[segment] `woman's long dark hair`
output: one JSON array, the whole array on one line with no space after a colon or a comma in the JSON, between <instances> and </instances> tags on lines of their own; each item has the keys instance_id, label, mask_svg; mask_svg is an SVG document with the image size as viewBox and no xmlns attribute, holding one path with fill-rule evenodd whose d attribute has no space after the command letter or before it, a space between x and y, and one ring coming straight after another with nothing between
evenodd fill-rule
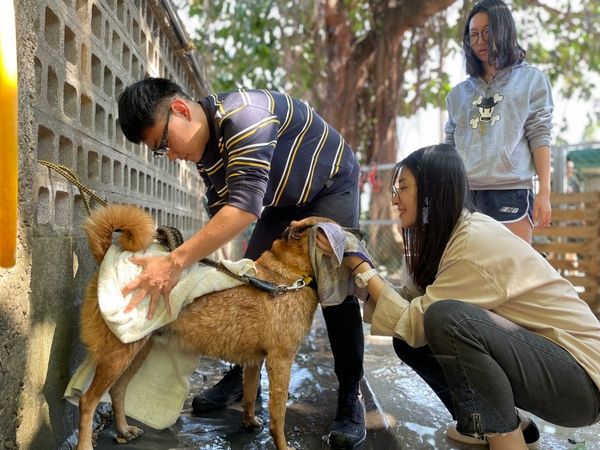
<instances>
[{"instance_id":1,"label":"woman's long dark hair","mask_svg":"<svg viewBox=\"0 0 600 450\"><path fill-rule=\"evenodd\" d=\"M482 12L487 14L489 18L489 29L488 52L489 63L494 66L499 70L520 63L525 58L526 52L518 43L517 38L516 26L510 10L504 2L500 0L482 0L473 7L468 15L464 28L463 35L463 49L465 53L466 61L466 70L469 75L475 77L480 77L484 75L484 69L483 64L476 56L469 44L469 25L472 17L478 13Z\"/></svg>"},{"instance_id":2,"label":"woman's long dark hair","mask_svg":"<svg viewBox=\"0 0 600 450\"><path fill-rule=\"evenodd\" d=\"M403 233L408 271L415 285L423 291L433 282L436 276L440 260L454 228L464 210L473 211L470 200L466 172L461 157L453 146L446 143L422 148L410 154L395 166L392 183L397 184L401 168L409 169L415 178L417 185L417 215L415 225L410 228L403 228Z\"/></svg>"}]
</instances>

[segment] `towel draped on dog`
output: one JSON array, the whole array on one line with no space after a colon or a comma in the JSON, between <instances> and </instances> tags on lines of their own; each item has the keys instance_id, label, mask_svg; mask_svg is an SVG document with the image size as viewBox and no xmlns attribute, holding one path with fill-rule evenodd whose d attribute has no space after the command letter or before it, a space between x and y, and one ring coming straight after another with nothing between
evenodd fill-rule
<instances>
[{"instance_id":1,"label":"towel draped on dog","mask_svg":"<svg viewBox=\"0 0 600 450\"><path fill-rule=\"evenodd\" d=\"M172 290L170 296L171 316L168 312L161 294L155 314L151 320L146 319L150 298L148 294L137 308L125 314L124 309L132 298L135 291L125 297L121 296L121 289L143 272L143 267L130 262L131 256L148 256L165 255L169 252L161 245L156 243L144 251L134 253L122 250L116 245L111 246L104 257L99 271L98 296L99 307L103 317L110 329L123 343L135 342L176 319L181 309L198 297L209 293L234 287L244 283L212 267L196 263L183 271L180 280ZM251 259L243 259L238 261L224 260L220 262L236 275L256 275L256 269Z\"/></svg>"}]
</instances>

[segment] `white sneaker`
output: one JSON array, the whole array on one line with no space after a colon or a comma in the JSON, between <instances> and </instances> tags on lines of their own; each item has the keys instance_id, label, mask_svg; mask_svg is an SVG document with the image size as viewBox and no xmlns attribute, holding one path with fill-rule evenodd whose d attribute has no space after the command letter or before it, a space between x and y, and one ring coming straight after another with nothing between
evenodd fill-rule
<instances>
[{"instance_id":1,"label":"white sneaker","mask_svg":"<svg viewBox=\"0 0 600 450\"><path fill-rule=\"evenodd\" d=\"M523 430L525 442L529 450L538 450L540 447L540 435L538 427L531 418L526 418L520 415L519 416L522 421L529 420L528 425ZM451 439L458 442L469 445L483 445L487 446L487 441L485 438L481 439L476 437L462 434L456 430L456 424L450 424L446 430L446 436Z\"/></svg>"},{"instance_id":2,"label":"white sneaker","mask_svg":"<svg viewBox=\"0 0 600 450\"><path fill-rule=\"evenodd\" d=\"M446 436L451 439L458 442L465 444L472 445L483 445L487 446L487 440L478 438L473 436L465 435L458 432L456 428L456 424L452 424L447 427L446 432Z\"/></svg>"}]
</instances>

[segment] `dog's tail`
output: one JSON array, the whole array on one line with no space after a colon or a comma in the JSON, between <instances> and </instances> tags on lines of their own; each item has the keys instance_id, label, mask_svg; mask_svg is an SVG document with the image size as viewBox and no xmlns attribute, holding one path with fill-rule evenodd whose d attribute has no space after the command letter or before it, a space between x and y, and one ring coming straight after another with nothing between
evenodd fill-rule
<instances>
[{"instance_id":1,"label":"dog's tail","mask_svg":"<svg viewBox=\"0 0 600 450\"><path fill-rule=\"evenodd\" d=\"M147 248L152 242L155 236L155 227L153 217L138 206L132 205L111 204L94 210L84 225L91 251L96 260L100 262L112 243L112 233L120 230L119 244L125 250L136 252Z\"/></svg>"}]
</instances>

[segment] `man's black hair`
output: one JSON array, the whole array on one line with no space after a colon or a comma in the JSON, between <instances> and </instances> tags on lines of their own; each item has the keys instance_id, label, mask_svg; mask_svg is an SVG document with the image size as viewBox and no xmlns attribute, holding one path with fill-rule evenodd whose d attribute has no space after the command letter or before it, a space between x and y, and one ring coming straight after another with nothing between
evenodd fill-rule
<instances>
[{"instance_id":1,"label":"man's black hair","mask_svg":"<svg viewBox=\"0 0 600 450\"><path fill-rule=\"evenodd\" d=\"M119 95L118 102L118 111L119 123L123 133L128 140L136 144L141 142L146 136L147 130L155 124L157 113L164 105L168 103L177 95L188 98L183 92L179 85L167 79L151 77L134 83L130 85Z\"/></svg>"},{"instance_id":2,"label":"man's black hair","mask_svg":"<svg viewBox=\"0 0 600 450\"><path fill-rule=\"evenodd\" d=\"M469 25L472 17L478 13L482 12L488 14L489 20L488 61L490 65L495 66L498 70L512 66L523 61L527 52L518 44L516 28L515 22L509 9L503 1L499 0L482 0L473 7L469 13L464 27L463 36L463 47L466 59L466 70L469 75L475 77L480 77L484 75L484 69L483 64L476 56L473 50L469 44Z\"/></svg>"}]
</instances>

